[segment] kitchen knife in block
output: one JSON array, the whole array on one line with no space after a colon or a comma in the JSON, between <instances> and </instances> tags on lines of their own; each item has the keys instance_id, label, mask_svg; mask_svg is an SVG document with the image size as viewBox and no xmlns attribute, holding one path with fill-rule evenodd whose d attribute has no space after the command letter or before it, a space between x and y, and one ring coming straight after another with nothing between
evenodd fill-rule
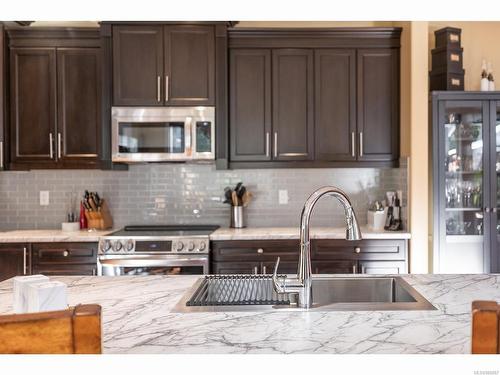
<instances>
[{"instance_id":1,"label":"kitchen knife in block","mask_svg":"<svg viewBox=\"0 0 500 375\"><path fill-rule=\"evenodd\" d=\"M111 215L107 203L104 199L101 199L101 203L99 211L85 211L85 215L87 219L88 228L93 229L100 229L98 230L108 229L112 228L113 224L112 216Z\"/></svg>"}]
</instances>

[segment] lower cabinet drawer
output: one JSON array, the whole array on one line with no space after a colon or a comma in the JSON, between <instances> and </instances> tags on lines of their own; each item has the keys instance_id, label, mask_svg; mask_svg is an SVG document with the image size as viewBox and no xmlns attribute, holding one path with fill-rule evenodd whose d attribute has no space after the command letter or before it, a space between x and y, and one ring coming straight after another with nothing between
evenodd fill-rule
<instances>
[{"instance_id":1,"label":"lower cabinet drawer","mask_svg":"<svg viewBox=\"0 0 500 375\"><path fill-rule=\"evenodd\" d=\"M212 262L212 269L211 273L214 274L260 274L260 262Z\"/></svg>"},{"instance_id":2,"label":"lower cabinet drawer","mask_svg":"<svg viewBox=\"0 0 500 375\"><path fill-rule=\"evenodd\" d=\"M245 240L243 241L213 241L211 244L212 252L212 259L217 262L227 262L231 261L238 262L242 261L271 262L275 262L278 256L284 261L288 260L297 262L299 258L299 240L265 240L251 241Z\"/></svg>"},{"instance_id":3,"label":"lower cabinet drawer","mask_svg":"<svg viewBox=\"0 0 500 375\"><path fill-rule=\"evenodd\" d=\"M315 274L352 274L358 272L358 267L357 261L312 261L312 272Z\"/></svg>"},{"instance_id":4,"label":"lower cabinet drawer","mask_svg":"<svg viewBox=\"0 0 500 375\"><path fill-rule=\"evenodd\" d=\"M33 274L42 274L48 276L81 276L85 275L92 276L97 275L97 264L80 264L78 265L57 265L49 266L39 265L33 266Z\"/></svg>"},{"instance_id":5,"label":"lower cabinet drawer","mask_svg":"<svg viewBox=\"0 0 500 375\"><path fill-rule=\"evenodd\" d=\"M408 273L406 262L402 261L360 261L360 272L364 274L376 274L380 275L387 274L404 274Z\"/></svg>"},{"instance_id":6,"label":"lower cabinet drawer","mask_svg":"<svg viewBox=\"0 0 500 375\"><path fill-rule=\"evenodd\" d=\"M44 264L61 264L65 263L70 264L76 264L93 263L97 261L97 257L98 243L39 243L32 245L32 261L33 265Z\"/></svg>"}]
</instances>

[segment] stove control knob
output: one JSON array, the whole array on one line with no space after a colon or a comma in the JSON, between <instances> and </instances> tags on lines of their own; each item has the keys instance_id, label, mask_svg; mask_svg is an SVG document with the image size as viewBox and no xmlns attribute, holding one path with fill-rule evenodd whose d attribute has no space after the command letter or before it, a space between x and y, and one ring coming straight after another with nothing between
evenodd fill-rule
<instances>
[{"instance_id":1,"label":"stove control knob","mask_svg":"<svg viewBox=\"0 0 500 375\"><path fill-rule=\"evenodd\" d=\"M114 245L114 250L116 251L120 251L122 249L123 245L120 241L116 241Z\"/></svg>"},{"instance_id":2,"label":"stove control knob","mask_svg":"<svg viewBox=\"0 0 500 375\"><path fill-rule=\"evenodd\" d=\"M193 251L195 249L195 245L194 242L190 241L192 242L189 242L188 247L188 251Z\"/></svg>"},{"instance_id":3,"label":"stove control knob","mask_svg":"<svg viewBox=\"0 0 500 375\"><path fill-rule=\"evenodd\" d=\"M106 252L107 252L111 250L112 246L110 241L109 240L105 240L102 245L102 247L105 253Z\"/></svg>"},{"instance_id":4,"label":"stove control knob","mask_svg":"<svg viewBox=\"0 0 500 375\"><path fill-rule=\"evenodd\" d=\"M200 242L199 247L198 251L199 250L200 251L204 251L206 249L206 245L205 242Z\"/></svg>"},{"instance_id":5,"label":"stove control knob","mask_svg":"<svg viewBox=\"0 0 500 375\"><path fill-rule=\"evenodd\" d=\"M132 240L128 240L126 243L125 247L128 252L130 252L134 250L134 241Z\"/></svg>"},{"instance_id":6,"label":"stove control knob","mask_svg":"<svg viewBox=\"0 0 500 375\"><path fill-rule=\"evenodd\" d=\"M176 245L176 250L179 252L183 250L184 246L184 245L180 240Z\"/></svg>"}]
</instances>

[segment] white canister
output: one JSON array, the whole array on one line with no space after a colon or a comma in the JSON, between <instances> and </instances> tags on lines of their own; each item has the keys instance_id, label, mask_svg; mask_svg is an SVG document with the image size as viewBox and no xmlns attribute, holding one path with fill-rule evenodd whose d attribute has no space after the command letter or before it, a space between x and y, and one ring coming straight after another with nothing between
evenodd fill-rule
<instances>
[{"instance_id":1,"label":"white canister","mask_svg":"<svg viewBox=\"0 0 500 375\"><path fill-rule=\"evenodd\" d=\"M27 312L38 312L62 310L66 309L68 307L67 300L67 285L58 281L50 281L48 282L29 284L26 289Z\"/></svg>"},{"instance_id":2,"label":"white canister","mask_svg":"<svg viewBox=\"0 0 500 375\"><path fill-rule=\"evenodd\" d=\"M18 276L13 278L13 307L14 313L27 313L27 306L26 289L28 285L37 283L48 282L49 278L46 276L39 274L40 275L22 276Z\"/></svg>"},{"instance_id":3,"label":"white canister","mask_svg":"<svg viewBox=\"0 0 500 375\"><path fill-rule=\"evenodd\" d=\"M368 211L367 214L367 226L374 230L382 230L384 229L385 221L386 216L385 211Z\"/></svg>"},{"instance_id":4,"label":"white canister","mask_svg":"<svg viewBox=\"0 0 500 375\"><path fill-rule=\"evenodd\" d=\"M482 78L480 82L480 91L490 91L489 88L489 80L486 78Z\"/></svg>"}]
</instances>

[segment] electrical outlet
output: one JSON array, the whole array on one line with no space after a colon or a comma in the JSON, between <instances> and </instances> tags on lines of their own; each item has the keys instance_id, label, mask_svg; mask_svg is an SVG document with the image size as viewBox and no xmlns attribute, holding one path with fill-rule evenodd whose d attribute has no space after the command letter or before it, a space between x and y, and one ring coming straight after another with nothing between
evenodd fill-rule
<instances>
[{"instance_id":1,"label":"electrical outlet","mask_svg":"<svg viewBox=\"0 0 500 375\"><path fill-rule=\"evenodd\" d=\"M289 199L288 196L288 191L286 190L280 190L278 191L279 195L278 200L280 205L284 205L288 204Z\"/></svg>"},{"instance_id":2,"label":"electrical outlet","mask_svg":"<svg viewBox=\"0 0 500 375\"><path fill-rule=\"evenodd\" d=\"M40 206L48 206L50 198L49 191L40 191L39 199L40 203Z\"/></svg>"}]
</instances>

